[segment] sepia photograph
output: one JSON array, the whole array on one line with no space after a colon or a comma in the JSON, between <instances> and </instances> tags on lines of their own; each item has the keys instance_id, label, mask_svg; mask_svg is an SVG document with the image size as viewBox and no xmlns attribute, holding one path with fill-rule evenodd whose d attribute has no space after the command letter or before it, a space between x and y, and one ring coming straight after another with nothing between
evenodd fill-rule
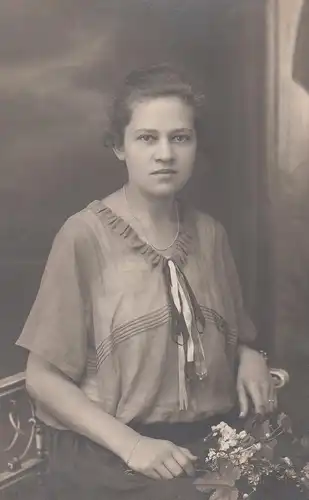
<instances>
[{"instance_id":1,"label":"sepia photograph","mask_svg":"<svg viewBox=\"0 0 309 500\"><path fill-rule=\"evenodd\" d=\"M10 0L1 0L0 13L0 500L307 500L309 494L309 0Z\"/></svg>"}]
</instances>

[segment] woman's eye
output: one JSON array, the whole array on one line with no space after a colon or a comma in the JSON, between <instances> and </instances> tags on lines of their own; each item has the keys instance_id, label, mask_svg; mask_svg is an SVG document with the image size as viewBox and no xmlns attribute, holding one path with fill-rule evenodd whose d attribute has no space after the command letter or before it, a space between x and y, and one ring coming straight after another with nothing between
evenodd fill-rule
<instances>
[{"instance_id":1,"label":"woman's eye","mask_svg":"<svg viewBox=\"0 0 309 500\"><path fill-rule=\"evenodd\" d=\"M180 134L182 135L177 135L172 138L173 142L179 143L183 143L188 141L192 138L187 134Z\"/></svg>"},{"instance_id":2,"label":"woman's eye","mask_svg":"<svg viewBox=\"0 0 309 500\"><path fill-rule=\"evenodd\" d=\"M146 143L151 143L155 141L156 140L155 136L148 134L144 134L140 136L139 135L139 140L140 140Z\"/></svg>"}]
</instances>

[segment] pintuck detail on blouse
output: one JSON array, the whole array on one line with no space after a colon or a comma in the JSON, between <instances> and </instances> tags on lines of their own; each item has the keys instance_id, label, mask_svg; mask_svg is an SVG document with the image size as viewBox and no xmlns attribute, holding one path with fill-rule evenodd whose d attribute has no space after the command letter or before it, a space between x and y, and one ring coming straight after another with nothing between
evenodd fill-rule
<instances>
[{"instance_id":1,"label":"pintuck detail on blouse","mask_svg":"<svg viewBox=\"0 0 309 500\"><path fill-rule=\"evenodd\" d=\"M255 330L244 309L237 273L224 229L209 216L181 204L181 228L170 260L160 254L144 241L130 225L101 201L94 201L85 209L69 218L57 234L50 253L37 297L17 344L41 356L77 383L89 398L123 422L189 421L229 410L235 403L235 354L238 342L250 343L255 337ZM198 358L205 365L207 374L204 378L192 377L192 362ZM47 424L62 428L62 424L55 420L38 402L37 413ZM178 279L178 285L167 272L168 265ZM179 347L180 333L185 341L183 352ZM177 286L181 297L180 308L175 291Z\"/></svg>"},{"instance_id":2,"label":"pintuck detail on blouse","mask_svg":"<svg viewBox=\"0 0 309 500\"><path fill-rule=\"evenodd\" d=\"M108 338L99 343L97 350L97 368L98 370L104 361L122 341L128 340L132 337L152 328L157 328L169 322L171 317L171 308L168 304L166 307L148 314L146 314L135 320L126 323L114 329Z\"/></svg>"}]
</instances>

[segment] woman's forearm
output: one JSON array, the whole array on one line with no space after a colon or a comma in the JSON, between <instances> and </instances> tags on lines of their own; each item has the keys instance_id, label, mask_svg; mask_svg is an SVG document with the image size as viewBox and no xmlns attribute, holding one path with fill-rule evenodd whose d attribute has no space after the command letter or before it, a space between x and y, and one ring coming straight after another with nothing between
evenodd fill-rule
<instances>
[{"instance_id":1,"label":"woman's forearm","mask_svg":"<svg viewBox=\"0 0 309 500\"><path fill-rule=\"evenodd\" d=\"M135 431L105 412L96 404L90 401L78 387L73 382L66 378L55 368L50 365L34 354L30 354L27 367L26 376L26 384L29 394L35 399L42 403L50 412L57 419L70 429L89 438L100 445L106 447L126 462L139 436Z\"/></svg>"}]
</instances>

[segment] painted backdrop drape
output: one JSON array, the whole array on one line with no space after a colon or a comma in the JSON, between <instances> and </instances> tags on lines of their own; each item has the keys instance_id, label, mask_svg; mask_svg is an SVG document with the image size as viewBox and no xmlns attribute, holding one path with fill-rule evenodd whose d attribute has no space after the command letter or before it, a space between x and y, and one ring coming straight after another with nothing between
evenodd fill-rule
<instances>
[{"instance_id":1,"label":"painted backdrop drape","mask_svg":"<svg viewBox=\"0 0 309 500\"><path fill-rule=\"evenodd\" d=\"M52 240L65 218L95 198L101 198L120 184L125 178L124 172L110 153L104 149L102 139L107 106L114 84L131 68L163 61L181 62L209 91L211 105L206 142L208 159L199 159L195 177L186 191L186 196L221 220L227 228L240 275L246 304L260 331L261 344L266 348L272 345L271 243L269 229L267 170L265 152L265 0L158 0L151 2L146 0L98 1L69 0L65 2L4 0L1 4L0 56L1 146L0 220L0 329L0 376L9 375L24 367L25 355L14 345L34 299Z\"/></svg>"}]
</instances>

